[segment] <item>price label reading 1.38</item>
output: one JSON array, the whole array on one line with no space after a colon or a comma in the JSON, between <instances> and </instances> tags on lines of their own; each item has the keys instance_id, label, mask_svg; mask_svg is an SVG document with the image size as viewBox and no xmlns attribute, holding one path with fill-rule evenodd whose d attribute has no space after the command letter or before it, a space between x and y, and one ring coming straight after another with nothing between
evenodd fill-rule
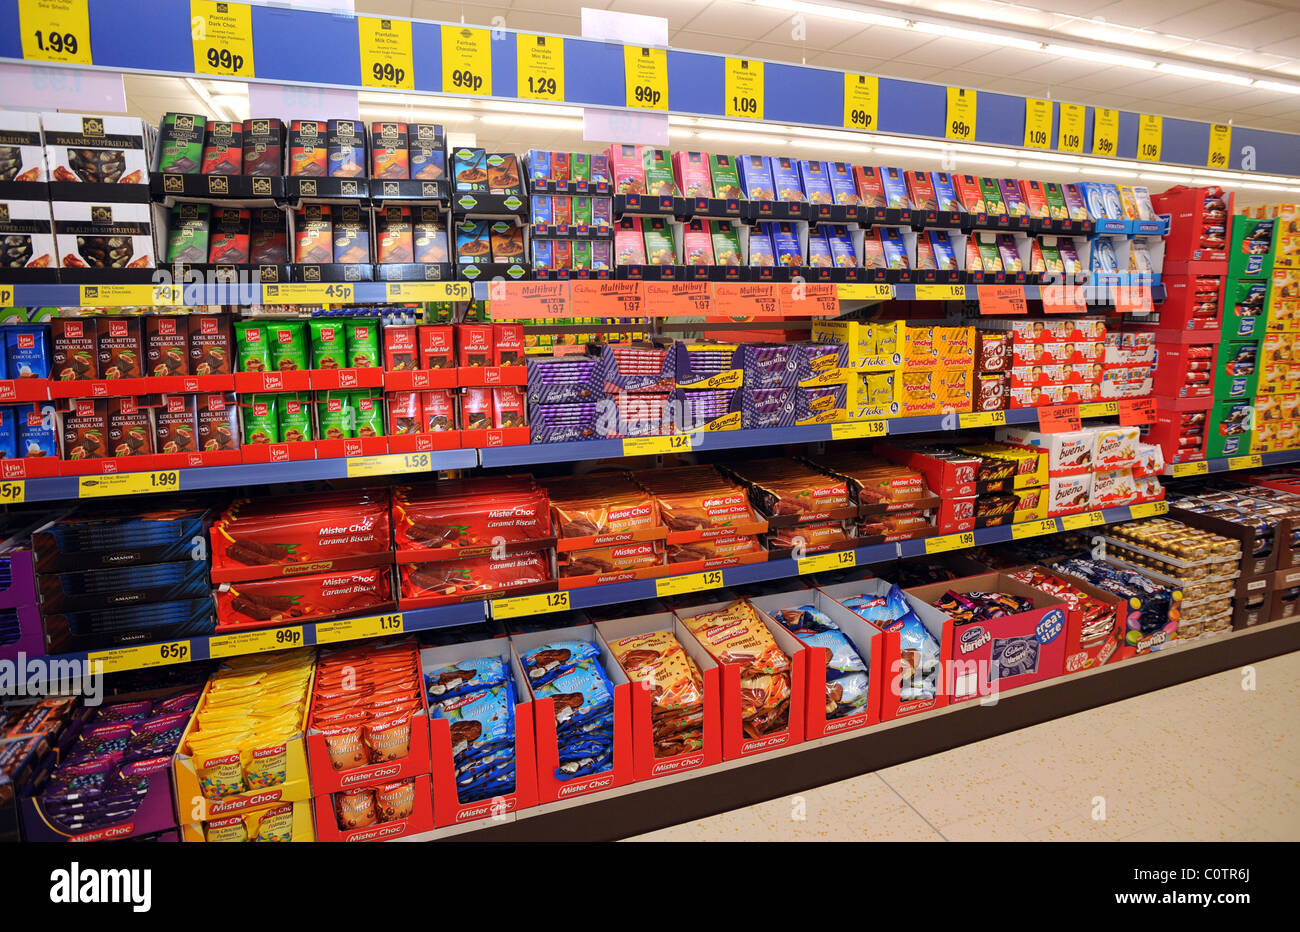
<instances>
[{"instance_id":1,"label":"price label reading 1.38","mask_svg":"<svg viewBox=\"0 0 1300 932\"><path fill-rule=\"evenodd\" d=\"M443 92L492 96L490 30L453 25L443 25L441 29L442 49L442 88Z\"/></svg>"},{"instance_id":2,"label":"price label reading 1.38","mask_svg":"<svg viewBox=\"0 0 1300 932\"><path fill-rule=\"evenodd\" d=\"M734 118L746 118L762 120L764 116L764 62L745 59L726 58L725 63L725 115Z\"/></svg>"},{"instance_id":3,"label":"price label reading 1.38","mask_svg":"<svg viewBox=\"0 0 1300 932\"><path fill-rule=\"evenodd\" d=\"M945 128L945 136L949 139L964 141L973 141L976 137L976 124L978 96L976 91L964 88L947 87L947 122Z\"/></svg>"},{"instance_id":4,"label":"price label reading 1.38","mask_svg":"<svg viewBox=\"0 0 1300 932\"><path fill-rule=\"evenodd\" d=\"M666 111L668 107L668 74L666 50L661 48L624 46L626 106L631 109L641 109Z\"/></svg>"},{"instance_id":5,"label":"price label reading 1.38","mask_svg":"<svg viewBox=\"0 0 1300 932\"><path fill-rule=\"evenodd\" d=\"M18 9L23 59L69 64L92 65L92 59L88 7L88 0L19 0Z\"/></svg>"},{"instance_id":6,"label":"price label reading 1.38","mask_svg":"<svg viewBox=\"0 0 1300 932\"><path fill-rule=\"evenodd\" d=\"M565 99L565 44L562 38L521 33L516 36L517 54L517 97L527 99L560 102Z\"/></svg>"},{"instance_id":7,"label":"price label reading 1.38","mask_svg":"<svg viewBox=\"0 0 1300 932\"><path fill-rule=\"evenodd\" d=\"M368 87L414 90L414 65L412 43L411 22L403 20L369 17L357 17L362 85Z\"/></svg>"},{"instance_id":8,"label":"price label reading 1.38","mask_svg":"<svg viewBox=\"0 0 1300 932\"><path fill-rule=\"evenodd\" d=\"M844 103L843 124L845 128L867 131L875 130L878 126L879 80L874 76L850 73L844 73Z\"/></svg>"},{"instance_id":9,"label":"price label reading 1.38","mask_svg":"<svg viewBox=\"0 0 1300 932\"><path fill-rule=\"evenodd\" d=\"M250 78L255 76L251 18L251 7L244 3L213 2L213 0L191 0L191 32L195 73Z\"/></svg>"}]
</instances>

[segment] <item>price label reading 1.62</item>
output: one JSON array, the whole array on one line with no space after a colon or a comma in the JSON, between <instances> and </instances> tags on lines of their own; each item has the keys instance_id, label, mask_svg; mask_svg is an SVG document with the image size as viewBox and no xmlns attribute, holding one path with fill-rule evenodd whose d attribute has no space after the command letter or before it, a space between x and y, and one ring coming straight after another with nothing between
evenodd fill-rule
<instances>
[{"instance_id":1,"label":"price label reading 1.62","mask_svg":"<svg viewBox=\"0 0 1300 932\"><path fill-rule=\"evenodd\" d=\"M214 0L190 0L191 32L195 73L247 78L253 78L255 74L251 19L251 7L243 3L214 2Z\"/></svg>"},{"instance_id":2,"label":"price label reading 1.62","mask_svg":"<svg viewBox=\"0 0 1300 932\"><path fill-rule=\"evenodd\" d=\"M88 0L18 0L18 13L23 59L59 63L93 65L91 50Z\"/></svg>"}]
</instances>

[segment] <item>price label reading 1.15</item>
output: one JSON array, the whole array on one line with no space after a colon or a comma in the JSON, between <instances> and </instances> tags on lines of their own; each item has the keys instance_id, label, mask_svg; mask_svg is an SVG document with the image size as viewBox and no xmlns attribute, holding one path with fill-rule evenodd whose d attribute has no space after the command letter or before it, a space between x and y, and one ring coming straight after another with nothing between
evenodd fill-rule
<instances>
[{"instance_id":1,"label":"price label reading 1.15","mask_svg":"<svg viewBox=\"0 0 1300 932\"><path fill-rule=\"evenodd\" d=\"M88 0L18 0L18 11L23 59L69 64L92 65L92 59L88 6Z\"/></svg>"},{"instance_id":2,"label":"price label reading 1.15","mask_svg":"<svg viewBox=\"0 0 1300 932\"><path fill-rule=\"evenodd\" d=\"M414 67L411 22L404 20L370 17L357 17L358 38L360 53L362 86L410 90L414 89Z\"/></svg>"},{"instance_id":3,"label":"price label reading 1.15","mask_svg":"<svg viewBox=\"0 0 1300 932\"><path fill-rule=\"evenodd\" d=\"M211 0L190 0L191 32L195 73L247 78L255 77L251 17L251 7L244 3L215 2Z\"/></svg>"},{"instance_id":4,"label":"price label reading 1.15","mask_svg":"<svg viewBox=\"0 0 1300 932\"><path fill-rule=\"evenodd\" d=\"M351 640L364 639L401 633L404 629L404 619L401 613L390 614L318 623L315 628L315 644L325 644Z\"/></svg>"},{"instance_id":5,"label":"price label reading 1.15","mask_svg":"<svg viewBox=\"0 0 1300 932\"><path fill-rule=\"evenodd\" d=\"M518 98L559 102L565 100L565 46L563 38L520 33L516 37Z\"/></svg>"}]
</instances>

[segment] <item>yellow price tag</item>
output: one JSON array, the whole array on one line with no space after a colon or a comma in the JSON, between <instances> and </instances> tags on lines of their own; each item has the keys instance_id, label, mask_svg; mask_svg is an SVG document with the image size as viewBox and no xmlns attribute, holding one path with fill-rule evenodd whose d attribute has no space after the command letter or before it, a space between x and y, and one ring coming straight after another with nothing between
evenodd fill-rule
<instances>
[{"instance_id":1,"label":"yellow price tag","mask_svg":"<svg viewBox=\"0 0 1300 932\"><path fill-rule=\"evenodd\" d=\"M354 286L350 283L341 283L319 284L301 283L303 284L271 284L263 285L263 302L271 304L347 304L354 302Z\"/></svg>"},{"instance_id":2,"label":"yellow price tag","mask_svg":"<svg viewBox=\"0 0 1300 932\"><path fill-rule=\"evenodd\" d=\"M570 595L568 591L556 592L496 599L491 602L491 614L494 619L505 619L566 611L570 609Z\"/></svg>"},{"instance_id":3,"label":"yellow price tag","mask_svg":"<svg viewBox=\"0 0 1300 932\"><path fill-rule=\"evenodd\" d=\"M431 471L431 455L428 451L369 456L349 457L347 461L347 478L355 478L392 475Z\"/></svg>"},{"instance_id":4,"label":"yellow price tag","mask_svg":"<svg viewBox=\"0 0 1300 932\"><path fill-rule=\"evenodd\" d=\"M246 78L255 77L254 51L251 21L251 7L244 3L213 2L213 0L191 0L190 5L194 68L195 73Z\"/></svg>"},{"instance_id":5,"label":"yellow price tag","mask_svg":"<svg viewBox=\"0 0 1300 932\"><path fill-rule=\"evenodd\" d=\"M1196 461L1194 462L1176 463L1172 465L1172 473L1173 477L1178 478L1187 476L1204 475L1209 473L1209 465L1207 461Z\"/></svg>"},{"instance_id":6,"label":"yellow price tag","mask_svg":"<svg viewBox=\"0 0 1300 932\"><path fill-rule=\"evenodd\" d=\"M627 438L622 441L622 456L659 455L677 452L691 452L691 436L687 434L679 434L666 436Z\"/></svg>"},{"instance_id":7,"label":"yellow price tag","mask_svg":"<svg viewBox=\"0 0 1300 932\"><path fill-rule=\"evenodd\" d=\"M472 299L471 283L467 281L448 281L435 283L388 283L386 290L387 297L394 302L464 302Z\"/></svg>"},{"instance_id":8,"label":"yellow price tag","mask_svg":"<svg viewBox=\"0 0 1300 932\"><path fill-rule=\"evenodd\" d=\"M414 90L414 67L411 22L405 20L359 16L357 21L362 86L369 87Z\"/></svg>"},{"instance_id":9,"label":"yellow price tag","mask_svg":"<svg viewBox=\"0 0 1300 932\"><path fill-rule=\"evenodd\" d=\"M1228 457L1228 466L1229 470L1257 468L1262 466L1262 457L1258 454ZM4 501L4 496L3 485L0 485L0 501Z\"/></svg>"},{"instance_id":10,"label":"yellow price tag","mask_svg":"<svg viewBox=\"0 0 1300 932\"><path fill-rule=\"evenodd\" d=\"M1223 124L1210 124L1209 141L1207 157L1207 166L1216 169L1228 169L1231 158L1231 148L1232 126Z\"/></svg>"},{"instance_id":11,"label":"yellow price tag","mask_svg":"<svg viewBox=\"0 0 1300 932\"><path fill-rule=\"evenodd\" d=\"M975 543L974 532L964 532L962 533L925 538L925 551L927 555L972 547Z\"/></svg>"},{"instance_id":12,"label":"yellow price tag","mask_svg":"<svg viewBox=\"0 0 1300 932\"><path fill-rule=\"evenodd\" d=\"M624 52L626 107L634 109L667 110L669 94L666 49L625 45Z\"/></svg>"},{"instance_id":13,"label":"yellow price tag","mask_svg":"<svg viewBox=\"0 0 1300 932\"><path fill-rule=\"evenodd\" d=\"M516 37L517 65L517 96L522 99L562 102L565 98L565 44L563 38L519 33Z\"/></svg>"},{"instance_id":14,"label":"yellow price tag","mask_svg":"<svg viewBox=\"0 0 1300 932\"><path fill-rule=\"evenodd\" d=\"M183 287L178 285L82 285L79 292L81 306L105 307L164 306L175 306L183 303Z\"/></svg>"},{"instance_id":15,"label":"yellow price tag","mask_svg":"<svg viewBox=\"0 0 1300 932\"><path fill-rule=\"evenodd\" d=\"M964 285L915 285L915 300L921 301L928 300L937 300L941 301L952 300L966 300L966 289Z\"/></svg>"},{"instance_id":16,"label":"yellow price tag","mask_svg":"<svg viewBox=\"0 0 1300 932\"><path fill-rule=\"evenodd\" d=\"M0 307L13 307L15 294L13 286L8 285L4 285L0 287Z\"/></svg>"},{"instance_id":17,"label":"yellow price tag","mask_svg":"<svg viewBox=\"0 0 1300 932\"><path fill-rule=\"evenodd\" d=\"M18 9L23 59L69 64L92 65L92 59L88 7L88 0L19 0Z\"/></svg>"},{"instance_id":18,"label":"yellow price tag","mask_svg":"<svg viewBox=\"0 0 1300 932\"><path fill-rule=\"evenodd\" d=\"M963 88L947 87L947 119L945 127L946 138L963 141L974 141L976 136L977 101L978 97L977 91Z\"/></svg>"},{"instance_id":19,"label":"yellow price tag","mask_svg":"<svg viewBox=\"0 0 1300 932\"><path fill-rule=\"evenodd\" d=\"M1168 505L1165 500L1137 505L1131 506L1129 510L1131 519L1137 519L1154 517L1164 515L1168 513Z\"/></svg>"},{"instance_id":20,"label":"yellow price tag","mask_svg":"<svg viewBox=\"0 0 1300 932\"><path fill-rule=\"evenodd\" d=\"M988 412L975 412L959 414L958 421L961 428L1000 426L1006 426L1006 411L990 411Z\"/></svg>"},{"instance_id":21,"label":"yellow price tag","mask_svg":"<svg viewBox=\"0 0 1300 932\"><path fill-rule=\"evenodd\" d=\"M1026 98L1024 141L1024 148L1046 149L1050 148L1053 117L1053 103L1049 100L1034 98Z\"/></svg>"},{"instance_id":22,"label":"yellow price tag","mask_svg":"<svg viewBox=\"0 0 1300 932\"><path fill-rule=\"evenodd\" d=\"M798 560L798 570L800 575L850 568L856 566L856 552L850 548L816 555Z\"/></svg>"},{"instance_id":23,"label":"yellow price tag","mask_svg":"<svg viewBox=\"0 0 1300 932\"><path fill-rule=\"evenodd\" d=\"M1098 402L1094 403L1082 404L1078 406L1078 413L1081 418L1112 416L1117 416L1119 412L1117 402Z\"/></svg>"},{"instance_id":24,"label":"yellow price tag","mask_svg":"<svg viewBox=\"0 0 1300 932\"><path fill-rule=\"evenodd\" d=\"M161 470L159 471L121 473L104 475L80 476L78 484L78 498L106 497L169 491L173 492L179 489L179 470Z\"/></svg>"},{"instance_id":25,"label":"yellow price tag","mask_svg":"<svg viewBox=\"0 0 1300 932\"><path fill-rule=\"evenodd\" d=\"M865 438L870 437L878 437L886 435L888 430L888 422L884 420L867 420L835 423L831 424L831 436L833 440Z\"/></svg>"},{"instance_id":26,"label":"yellow price tag","mask_svg":"<svg viewBox=\"0 0 1300 932\"><path fill-rule=\"evenodd\" d=\"M470 28L462 25L445 25L441 26L442 58L442 90L446 93L461 93L492 97L490 30Z\"/></svg>"},{"instance_id":27,"label":"yellow price tag","mask_svg":"<svg viewBox=\"0 0 1300 932\"><path fill-rule=\"evenodd\" d=\"M257 630L210 637L208 643L209 658L219 658L295 648L303 645L303 631L301 626Z\"/></svg>"},{"instance_id":28,"label":"yellow price tag","mask_svg":"<svg viewBox=\"0 0 1300 932\"><path fill-rule=\"evenodd\" d=\"M11 480L0 482L0 504L10 505L25 503L25 480Z\"/></svg>"},{"instance_id":29,"label":"yellow price tag","mask_svg":"<svg viewBox=\"0 0 1300 932\"><path fill-rule=\"evenodd\" d=\"M661 597L684 594L724 587L724 578L722 570L712 570L699 573L667 577L656 580L656 596Z\"/></svg>"},{"instance_id":30,"label":"yellow price tag","mask_svg":"<svg viewBox=\"0 0 1300 932\"><path fill-rule=\"evenodd\" d=\"M1118 110L1103 108L1094 108L1094 120L1092 154L1113 157L1118 155L1119 115Z\"/></svg>"},{"instance_id":31,"label":"yellow price tag","mask_svg":"<svg viewBox=\"0 0 1300 932\"><path fill-rule=\"evenodd\" d=\"M894 298L895 293L893 285L881 283L849 283L836 285L836 298L842 301L848 300L861 301L888 301Z\"/></svg>"},{"instance_id":32,"label":"yellow price tag","mask_svg":"<svg viewBox=\"0 0 1300 932\"><path fill-rule=\"evenodd\" d=\"M1145 161L1159 162L1161 158L1163 117L1155 115L1139 114L1137 159Z\"/></svg>"},{"instance_id":33,"label":"yellow price tag","mask_svg":"<svg viewBox=\"0 0 1300 932\"><path fill-rule=\"evenodd\" d=\"M1105 524L1104 514L1100 511L1062 516L1061 521L1063 529L1067 531L1078 530Z\"/></svg>"},{"instance_id":34,"label":"yellow price tag","mask_svg":"<svg viewBox=\"0 0 1300 932\"><path fill-rule=\"evenodd\" d=\"M398 634L404 632L404 619L401 613L389 614L317 623L315 627L315 644L324 644Z\"/></svg>"},{"instance_id":35,"label":"yellow price tag","mask_svg":"<svg viewBox=\"0 0 1300 932\"><path fill-rule=\"evenodd\" d=\"M843 126L849 129L868 131L878 128L879 79L874 76L850 73L844 73L844 97Z\"/></svg>"},{"instance_id":36,"label":"yellow price tag","mask_svg":"<svg viewBox=\"0 0 1300 932\"><path fill-rule=\"evenodd\" d=\"M1043 519L1043 520L1015 523L1011 525L1013 540L1017 540L1042 535L1057 533L1060 529L1055 519Z\"/></svg>"},{"instance_id":37,"label":"yellow price tag","mask_svg":"<svg viewBox=\"0 0 1300 932\"><path fill-rule=\"evenodd\" d=\"M87 656L87 660L92 666L97 663L102 664L102 673L112 673L140 669L144 669L187 662L193 659L190 641L172 641L169 642L90 652Z\"/></svg>"},{"instance_id":38,"label":"yellow price tag","mask_svg":"<svg viewBox=\"0 0 1300 932\"><path fill-rule=\"evenodd\" d=\"M764 119L764 63L758 60L725 58L725 116L735 118Z\"/></svg>"},{"instance_id":39,"label":"yellow price tag","mask_svg":"<svg viewBox=\"0 0 1300 932\"><path fill-rule=\"evenodd\" d=\"M1086 107L1082 105L1061 103L1059 107L1059 121L1057 141L1057 147L1060 151L1076 153L1082 153L1086 129Z\"/></svg>"}]
</instances>

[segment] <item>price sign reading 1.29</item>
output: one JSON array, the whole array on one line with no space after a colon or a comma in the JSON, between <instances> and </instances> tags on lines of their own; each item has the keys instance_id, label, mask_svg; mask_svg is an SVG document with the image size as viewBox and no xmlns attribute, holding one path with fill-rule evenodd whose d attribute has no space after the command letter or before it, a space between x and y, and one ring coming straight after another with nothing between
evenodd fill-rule
<instances>
[{"instance_id":1,"label":"price sign reading 1.29","mask_svg":"<svg viewBox=\"0 0 1300 932\"><path fill-rule=\"evenodd\" d=\"M563 38L519 33L516 37L517 59L517 96L523 99L562 102L565 98L565 46Z\"/></svg>"},{"instance_id":2,"label":"price sign reading 1.29","mask_svg":"<svg viewBox=\"0 0 1300 932\"><path fill-rule=\"evenodd\" d=\"M442 89L449 93L463 93L484 96L492 96L490 30L477 29L461 26L445 25L441 27L442 45Z\"/></svg>"},{"instance_id":3,"label":"price sign reading 1.29","mask_svg":"<svg viewBox=\"0 0 1300 932\"><path fill-rule=\"evenodd\" d=\"M632 109L643 109L664 111L668 110L668 74L666 50L661 48L625 46L625 72L626 106Z\"/></svg>"}]
</instances>

